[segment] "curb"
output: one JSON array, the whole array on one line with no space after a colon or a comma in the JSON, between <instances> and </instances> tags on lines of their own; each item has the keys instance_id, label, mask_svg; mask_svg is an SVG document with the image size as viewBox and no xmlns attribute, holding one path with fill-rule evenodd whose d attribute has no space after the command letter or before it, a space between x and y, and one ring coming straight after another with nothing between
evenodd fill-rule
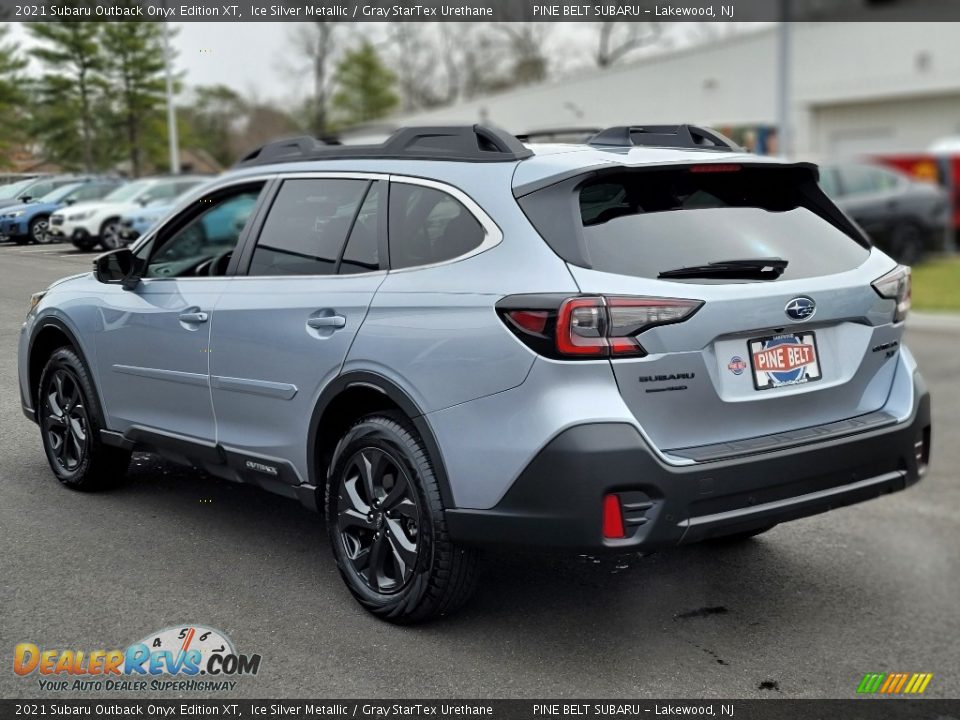
<instances>
[{"instance_id":1,"label":"curb","mask_svg":"<svg viewBox=\"0 0 960 720\"><path fill-rule=\"evenodd\" d=\"M906 322L907 331L911 329L952 332L960 332L960 314L948 312L941 313L927 312L917 312L911 311Z\"/></svg>"}]
</instances>

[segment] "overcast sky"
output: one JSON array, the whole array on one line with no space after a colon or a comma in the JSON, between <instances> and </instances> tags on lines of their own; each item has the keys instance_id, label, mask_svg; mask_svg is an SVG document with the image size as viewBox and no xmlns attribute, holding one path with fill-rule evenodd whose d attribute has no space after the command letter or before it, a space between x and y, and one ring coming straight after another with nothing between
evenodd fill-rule
<instances>
[{"instance_id":1,"label":"overcast sky","mask_svg":"<svg viewBox=\"0 0 960 720\"><path fill-rule=\"evenodd\" d=\"M297 23L242 22L174 23L177 32L172 43L177 54L176 68L185 72L185 83L189 86L225 84L246 95L253 93L261 100L302 99L312 91L309 69L291 46ZM668 32L674 47L705 39L712 35L745 30L752 24L756 29L769 23L668 23ZM553 40L562 40L566 50L555 58L556 62L577 65L588 61L586 41L592 31L584 24L560 22L551 34ZM13 38L27 46L31 41L21 23L10 23L13 27ZM555 73L564 74L570 67L553 67ZM361 23L349 29L355 33Z\"/></svg>"}]
</instances>

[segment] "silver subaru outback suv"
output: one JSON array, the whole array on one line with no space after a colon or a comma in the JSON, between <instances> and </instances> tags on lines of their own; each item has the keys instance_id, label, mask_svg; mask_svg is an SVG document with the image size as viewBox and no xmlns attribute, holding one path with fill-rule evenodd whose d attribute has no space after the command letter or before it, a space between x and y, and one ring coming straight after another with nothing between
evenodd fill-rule
<instances>
[{"instance_id":1,"label":"silver subaru outback suv","mask_svg":"<svg viewBox=\"0 0 960 720\"><path fill-rule=\"evenodd\" d=\"M876 249L818 187L816 166L748 155L716 132L693 126L619 127L601 131L583 145L524 145L505 131L479 126L402 129L378 146L337 146L303 138L268 144L245 157L234 170L197 190L138 244L98 257L93 272L59 281L34 298L19 341L19 378L24 413L40 425L43 447L55 476L70 489L110 487L124 475L132 451L148 451L299 500L326 516L332 552L349 590L366 609L386 620L409 623L454 611L475 586L478 548L497 545L619 552L654 549L723 537L750 537L779 523L904 489L925 473L930 447L929 395L902 338L910 297L910 271Z\"/></svg>"}]
</instances>

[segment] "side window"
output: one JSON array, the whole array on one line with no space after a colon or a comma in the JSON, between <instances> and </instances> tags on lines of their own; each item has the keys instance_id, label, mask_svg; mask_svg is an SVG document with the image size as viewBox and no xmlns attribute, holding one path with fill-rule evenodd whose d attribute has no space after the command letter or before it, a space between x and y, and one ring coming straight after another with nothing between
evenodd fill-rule
<instances>
[{"instance_id":1,"label":"side window","mask_svg":"<svg viewBox=\"0 0 960 720\"><path fill-rule=\"evenodd\" d=\"M484 241L485 231L476 218L457 200L447 193L432 188L399 182L391 183L389 218L390 259L392 268L402 268L431 264L453 259L465 254L478 247Z\"/></svg>"},{"instance_id":2,"label":"side window","mask_svg":"<svg viewBox=\"0 0 960 720\"><path fill-rule=\"evenodd\" d=\"M267 217L255 248L248 274L252 276L291 275L326 275L335 273L337 263L358 208L363 200L369 182L364 180L326 179L297 179L284 181Z\"/></svg>"},{"instance_id":3,"label":"side window","mask_svg":"<svg viewBox=\"0 0 960 720\"><path fill-rule=\"evenodd\" d=\"M84 184L69 195L67 199L75 202L79 202L89 200L98 199L102 197L115 186L106 185L93 182Z\"/></svg>"},{"instance_id":4,"label":"side window","mask_svg":"<svg viewBox=\"0 0 960 720\"><path fill-rule=\"evenodd\" d=\"M145 205L158 200L166 200L175 197L178 185L175 183L163 183L158 184L151 188L140 198Z\"/></svg>"},{"instance_id":5,"label":"side window","mask_svg":"<svg viewBox=\"0 0 960 720\"><path fill-rule=\"evenodd\" d=\"M836 173L834 169L830 167L822 167L820 170L819 184L824 193L829 197L834 198L840 197L840 193L836 178Z\"/></svg>"},{"instance_id":6,"label":"side window","mask_svg":"<svg viewBox=\"0 0 960 720\"><path fill-rule=\"evenodd\" d=\"M843 191L844 195L853 195L873 193L881 190L876 171L864 166L854 165L840 168L840 175L843 187Z\"/></svg>"},{"instance_id":7,"label":"side window","mask_svg":"<svg viewBox=\"0 0 960 720\"><path fill-rule=\"evenodd\" d=\"M165 277L216 276L224 275L234 250L257 202L262 187L260 183L200 199L176 217L168 226L172 231L168 234L163 228L149 245L138 249L137 256L145 249L150 255L144 277Z\"/></svg>"},{"instance_id":8,"label":"side window","mask_svg":"<svg viewBox=\"0 0 960 720\"><path fill-rule=\"evenodd\" d=\"M364 200L350 234L339 268L339 274L349 274L369 272L380 269L379 254L379 211L382 206L386 183L377 181L372 184Z\"/></svg>"}]
</instances>

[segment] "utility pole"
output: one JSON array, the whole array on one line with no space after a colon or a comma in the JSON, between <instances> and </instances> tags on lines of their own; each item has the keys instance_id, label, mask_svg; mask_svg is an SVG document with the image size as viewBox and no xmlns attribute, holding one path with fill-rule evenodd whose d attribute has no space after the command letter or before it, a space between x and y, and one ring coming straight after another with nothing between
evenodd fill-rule
<instances>
[{"instance_id":1,"label":"utility pole","mask_svg":"<svg viewBox=\"0 0 960 720\"><path fill-rule=\"evenodd\" d=\"M793 155L793 141L791 123L791 54L792 32L790 20L790 6L791 0L780 0L780 20L777 39L777 70L776 74L777 120L778 129L777 134L779 155L789 158Z\"/></svg>"},{"instance_id":2,"label":"utility pole","mask_svg":"<svg viewBox=\"0 0 960 720\"><path fill-rule=\"evenodd\" d=\"M169 22L165 21L163 30L164 38L164 47L166 78L166 94L170 173L179 175L180 169L180 163L178 145L178 138L174 100L172 61L169 39L170 35ZM166 7L166 1L163 6Z\"/></svg>"}]
</instances>

